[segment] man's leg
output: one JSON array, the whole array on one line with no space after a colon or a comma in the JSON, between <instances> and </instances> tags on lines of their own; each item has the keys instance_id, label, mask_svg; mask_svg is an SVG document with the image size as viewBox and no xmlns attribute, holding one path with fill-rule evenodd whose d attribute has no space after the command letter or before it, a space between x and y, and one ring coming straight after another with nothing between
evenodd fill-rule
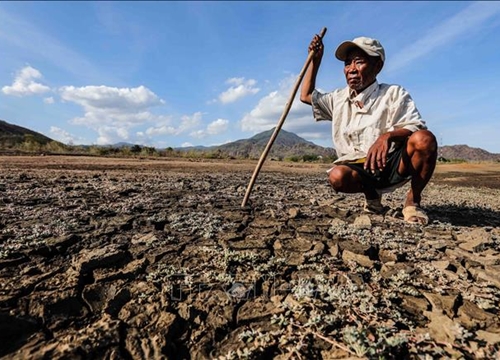
<instances>
[{"instance_id":1,"label":"man's leg","mask_svg":"<svg viewBox=\"0 0 500 360\"><path fill-rule=\"evenodd\" d=\"M334 190L338 192L349 193L364 193L367 200L371 200L381 198L373 186L363 183L361 176L355 170L348 166L342 165L338 165L333 168L329 173L329 181Z\"/></svg>"},{"instance_id":2,"label":"man's leg","mask_svg":"<svg viewBox=\"0 0 500 360\"><path fill-rule=\"evenodd\" d=\"M405 151L403 151L402 158L398 170L401 175L411 175L411 187L407 195L405 203L405 207L412 206L420 206L422 192L432 176L436 165L437 153L437 142L435 137L429 130L420 130L415 132L409 137ZM427 219L416 216L406 220L412 222L425 223Z\"/></svg>"}]
</instances>

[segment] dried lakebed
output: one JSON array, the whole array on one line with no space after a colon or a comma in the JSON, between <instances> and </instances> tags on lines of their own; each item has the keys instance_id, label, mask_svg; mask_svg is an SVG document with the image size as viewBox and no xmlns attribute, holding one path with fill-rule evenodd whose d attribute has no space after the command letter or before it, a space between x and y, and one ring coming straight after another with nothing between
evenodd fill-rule
<instances>
[{"instance_id":1,"label":"dried lakebed","mask_svg":"<svg viewBox=\"0 0 500 360\"><path fill-rule=\"evenodd\" d=\"M383 198L388 210L384 216L362 214L362 196L336 194L326 185L325 166L270 164L261 171L246 209L240 206L255 163L158 161L48 157L1 157L0 180L0 357L8 359L44 358L167 359L248 359L435 358L494 358L500 354L500 192L490 172L483 188L479 174L463 185L459 178L471 179L470 173L437 173L424 194L423 205L432 220L427 226L405 224L400 215L407 186Z\"/></svg>"}]
</instances>

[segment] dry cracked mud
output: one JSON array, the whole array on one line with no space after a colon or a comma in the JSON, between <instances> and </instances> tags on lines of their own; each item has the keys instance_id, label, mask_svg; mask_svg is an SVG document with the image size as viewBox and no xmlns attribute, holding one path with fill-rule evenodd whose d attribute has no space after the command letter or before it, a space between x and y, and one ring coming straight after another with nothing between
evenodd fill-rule
<instances>
[{"instance_id":1,"label":"dry cracked mud","mask_svg":"<svg viewBox=\"0 0 500 360\"><path fill-rule=\"evenodd\" d=\"M440 167L424 194L423 205L432 220L426 226L406 224L400 215L407 186L383 198L388 211L383 215L362 214L362 196L336 194L326 185L325 164L304 164L266 163L259 176L247 207L239 206L256 162L216 162L43 156L39 157L0 157L0 357L7 359L221 359L464 358L499 358L500 345L500 165Z\"/></svg>"}]
</instances>

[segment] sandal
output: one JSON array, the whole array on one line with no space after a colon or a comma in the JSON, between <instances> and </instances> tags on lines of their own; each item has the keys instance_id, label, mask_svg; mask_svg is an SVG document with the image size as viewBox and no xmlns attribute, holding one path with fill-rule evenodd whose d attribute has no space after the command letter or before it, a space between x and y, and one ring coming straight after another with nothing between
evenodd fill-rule
<instances>
[{"instance_id":1,"label":"sandal","mask_svg":"<svg viewBox=\"0 0 500 360\"><path fill-rule=\"evenodd\" d=\"M381 202L381 198L376 198L378 199L373 199L371 200L365 199L364 210L364 212L372 214L381 214L383 213L385 209Z\"/></svg>"},{"instance_id":2,"label":"sandal","mask_svg":"<svg viewBox=\"0 0 500 360\"><path fill-rule=\"evenodd\" d=\"M426 225L428 223L429 219L427 215L423 209L418 206L406 206L402 211L404 218L405 221L410 223ZM411 221L409 220L413 218L417 218L417 220L418 221ZM422 221L418 220L419 219L423 220Z\"/></svg>"}]
</instances>

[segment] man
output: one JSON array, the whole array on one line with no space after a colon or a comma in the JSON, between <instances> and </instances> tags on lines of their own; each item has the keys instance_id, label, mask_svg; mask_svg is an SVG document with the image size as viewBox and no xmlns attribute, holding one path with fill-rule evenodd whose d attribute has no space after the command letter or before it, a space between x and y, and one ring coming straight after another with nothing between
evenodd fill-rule
<instances>
[{"instance_id":1,"label":"man","mask_svg":"<svg viewBox=\"0 0 500 360\"><path fill-rule=\"evenodd\" d=\"M375 213L382 213L384 208L381 202L382 194L393 190L411 180L411 186L404 204L403 213L405 221L412 223L428 224L428 216L420 206L422 192L433 174L437 156L437 143L434 135L428 130L408 92L399 85L378 84L376 77L385 63L385 51L378 40L362 37L341 43L335 51L336 58L344 62L344 72L348 86L323 95L315 89L315 81L322 60L324 47L320 37L316 34L309 45L309 51L315 50L315 54L303 80L301 91L301 101L312 106L313 114L316 120L332 120L332 135L338 158L328 173L330 183L335 191L347 193L363 193L365 197L364 211Z\"/></svg>"}]
</instances>

